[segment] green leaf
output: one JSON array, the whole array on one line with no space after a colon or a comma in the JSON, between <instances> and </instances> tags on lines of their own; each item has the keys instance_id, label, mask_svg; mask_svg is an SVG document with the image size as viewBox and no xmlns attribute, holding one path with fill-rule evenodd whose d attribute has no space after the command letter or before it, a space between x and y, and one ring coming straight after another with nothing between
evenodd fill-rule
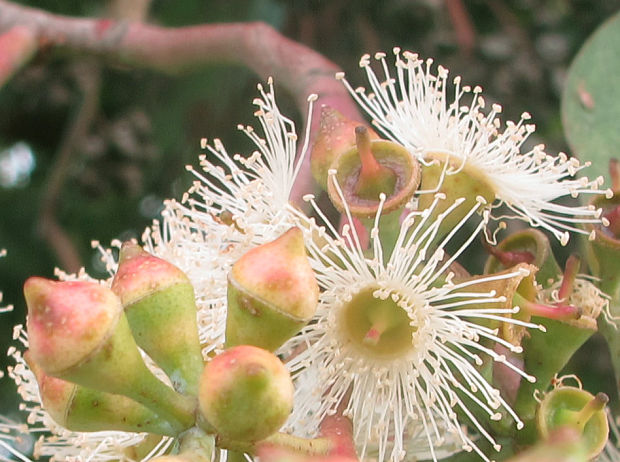
<instances>
[{"instance_id":1,"label":"green leaf","mask_svg":"<svg viewBox=\"0 0 620 462\"><path fill-rule=\"evenodd\" d=\"M562 97L562 116L565 134L573 153L583 161L592 161L592 166L584 171L590 178L604 174L609 187L608 166L609 160L614 157L620 157L620 12L602 24L586 42L571 65Z\"/></svg>"}]
</instances>

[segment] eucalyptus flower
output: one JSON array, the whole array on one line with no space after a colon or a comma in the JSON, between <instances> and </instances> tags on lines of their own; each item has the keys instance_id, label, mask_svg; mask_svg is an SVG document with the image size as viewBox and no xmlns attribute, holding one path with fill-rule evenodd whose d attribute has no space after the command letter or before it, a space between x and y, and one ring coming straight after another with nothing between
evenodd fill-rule
<instances>
[{"instance_id":1,"label":"eucalyptus flower","mask_svg":"<svg viewBox=\"0 0 620 462\"><path fill-rule=\"evenodd\" d=\"M433 59L421 60L416 54L395 48L395 69L390 69L384 52L375 54L384 76L377 75L372 69L370 55L363 55L359 65L365 70L370 90L361 87L354 89L344 77L343 73L338 74L352 95L372 119L374 124L385 136L402 145L426 164L444 164L440 170L442 179L464 172L489 189L494 208L504 204L513 214L497 218L518 218L550 232L564 245L568 242L570 232L589 234L578 226L579 223L602 223L601 211L591 206L571 206L553 202L557 199L588 193L609 195L611 191L601 191L602 177L590 180L586 177L572 178L589 163L581 165L577 159L568 157L563 153L553 157L545 153L543 145L538 145L529 150L523 148L536 127L528 122L532 116L525 112L516 124L509 121L503 129L498 116L503 108L494 103L487 113L481 87L462 85L458 76L453 79L454 95L449 97L448 69L440 65L435 72L432 67ZM440 188L440 180L430 187Z\"/></svg>"},{"instance_id":2,"label":"eucalyptus flower","mask_svg":"<svg viewBox=\"0 0 620 462\"><path fill-rule=\"evenodd\" d=\"M484 325L499 321L527 327L542 328L510 317L520 308L506 305L511 296L488 289L476 289L481 284L513 278L520 279L530 274L528 269L519 266L515 270L456 282L450 267L485 226L489 215L486 211L473 231L467 231L463 224L483 207L484 199L480 198L449 234L437 241L440 225L462 201L457 201L433 219L433 210L446 197L438 193L431 207L423 212L412 212L404 218L393 252L385 261L378 231L381 218L381 205L371 230L371 256L365 253L355 232L346 224L341 235L330 225L317 236L315 231L308 230L308 253L322 291L315 320L285 345L284 351L291 354L287 364L294 374L296 390L295 405L290 423L291 428L313 435L322 419L341 406L353 422L354 437L361 459L372 453L380 461L402 459L409 455L406 448L419 446L435 461L444 453L444 445L454 446L455 439L464 450L475 451L485 460L490 460L479 448L477 440L463 428L467 424L482 438L487 439L498 452L502 448L487 431L478 416L482 414L493 421L501 418L500 410L511 416L520 428L523 424L497 389L484 378L479 369L485 359L503 363L530 382L535 380L494 351L489 344L495 342L518 354L522 349L501 338L497 329ZM459 248L449 257L445 251L446 244L457 239ZM312 196L307 196L318 215L326 220ZM352 218L341 192L347 218Z\"/></svg>"},{"instance_id":3,"label":"eucalyptus flower","mask_svg":"<svg viewBox=\"0 0 620 462\"><path fill-rule=\"evenodd\" d=\"M251 127L240 127L256 145L256 151L247 158L229 155L219 140L214 140L212 145L203 142L210 156L200 156L203 173L187 167L197 179L181 201L166 200L160 221L156 220L143 233L142 240L146 251L175 265L186 273L195 290L200 339L204 355L223 346L227 307L226 299L228 274L234 262L250 249L274 239L292 226L296 221L288 200L308 146L308 134L298 156L297 138L294 123L280 113L274 98L273 85L270 79L267 92L259 85L260 97L253 100L258 109L255 114L261 126L262 136ZM18 430L42 435L35 447L35 456L50 456L53 460L96 461L114 460L127 461L145 461L165 453L175 440L165 437L143 454L132 453L131 448L149 443L149 435L114 431L85 433L68 431L55 423L42 407L34 374L23 359L22 351L27 349L29 340L19 325L15 331L15 339L22 343L21 348L11 348L10 353L16 363L8 375L17 383L28 417L28 425L0 422L0 431L19 439ZM98 249L110 277L116 273L118 266L115 248L120 249L122 243L115 239L110 248L105 248L97 241L93 241L93 247ZM83 269L75 275L56 270L56 275L62 280L93 280ZM312 95L309 99L309 113L316 97ZM154 366L160 378L165 378L164 374ZM23 461L28 459L13 449ZM224 459L226 451L219 451Z\"/></svg>"}]
</instances>

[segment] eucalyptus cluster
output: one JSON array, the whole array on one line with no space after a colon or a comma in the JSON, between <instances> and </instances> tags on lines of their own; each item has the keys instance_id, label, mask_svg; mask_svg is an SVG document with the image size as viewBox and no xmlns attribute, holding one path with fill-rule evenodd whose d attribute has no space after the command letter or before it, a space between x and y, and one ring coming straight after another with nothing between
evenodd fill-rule
<instances>
[{"instance_id":1,"label":"eucalyptus cluster","mask_svg":"<svg viewBox=\"0 0 620 462\"><path fill-rule=\"evenodd\" d=\"M612 190L602 190L603 178L575 177L585 166L564 155L548 156L542 146L524 149L533 130L528 113L517 123L499 121L499 104L486 111L480 89L462 85L458 77L449 82L447 69L395 48L393 71L382 52L375 56L385 75L375 74L366 55L359 63L367 74L370 90L352 88L342 74L337 75L372 119L372 124L350 120L330 107L320 108L320 127L310 143L308 126L301 144L293 122L280 113L270 83L255 101L261 131L240 127L257 146L250 156L230 155L219 140L203 143L202 172L189 167L197 180L180 202L167 200L162 219L144 232L143 244L124 242L117 262L110 250L102 250L111 279L97 282L84 275L61 275L59 282L33 276L23 286L28 308L27 332L15 330L26 351L12 350L18 364L10 373L33 406L30 419L52 432L40 441L39 454L60 458L58 439L66 442L62 454L79 460L208 461L257 457L261 461L326 462L365 460L467 460L472 451L480 460L592 460L600 455L608 444L607 395L568 385L557 377L578 348L599 328L617 349L614 312L619 297L618 254L620 170L612 164ZM306 156L320 192L304 195L305 204L291 204L292 191ZM574 255L561 264L555 258L549 236L564 246L573 234L587 238L587 258ZM586 205L573 205L565 200L587 194L595 198ZM70 451L89 439L93 435L90 455ZM472 253L487 263L478 269L470 260ZM308 97L310 120L317 96ZM508 232L508 219L521 225Z\"/></svg>"}]
</instances>

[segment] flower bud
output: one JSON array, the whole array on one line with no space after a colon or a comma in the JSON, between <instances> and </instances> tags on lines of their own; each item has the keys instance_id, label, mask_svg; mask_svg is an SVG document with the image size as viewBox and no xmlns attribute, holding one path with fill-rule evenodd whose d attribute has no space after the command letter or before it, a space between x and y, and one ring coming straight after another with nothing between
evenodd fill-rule
<instances>
[{"instance_id":1,"label":"flower bud","mask_svg":"<svg viewBox=\"0 0 620 462\"><path fill-rule=\"evenodd\" d=\"M280 360L270 352L253 346L243 345L228 349L207 363L201 378L199 398L200 409L206 419L216 430L219 436L225 439L242 442L253 442L261 440L276 432L285 422L292 409L294 388L289 373Z\"/></svg>"},{"instance_id":2,"label":"flower bud","mask_svg":"<svg viewBox=\"0 0 620 462\"><path fill-rule=\"evenodd\" d=\"M118 270L112 283L112 290L120 298L136 342L168 375L177 391L196 395L199 380L203 365L197 325L197 312L193 287L185 273L171 263L147 253L135 243L125 242L121 249Z\"/></svg>"},{"instance_id":3,"label":"flower bud","mask_svg":"<svg viewBox=\"0 0 620 462\"><path fill-rule=\"evenodd\" d=\"M231 346L243 344L253 345L273 351L285 342L310 320L316 310L319 290L314 273L309 263L305 250L302 231L297 228L292 228L275 240L253 249L242 256L233 266L228 279L228 308L226 330L226 345Z\"/></svg>"},{"instance_id":4,"label":"flower bud","mask_svg":"<svg viewBox=\"0 0 620 462\"><path fill-rule=\"evenodd\" d=\"M83 281L57 282L38 277L30 277L25 283L24 292L28 308L27 322L29 343L32 358L46 374L93 389L126 396L144 405L175 426L175 430L181 430L194 424L194 400L177 393L157 379L145 365L132 335L120 301L110 289L96 283Z\"/></svg>"},{"instance_id":5,"label":"flower bud","mask_svg":"<svg viewBox=\"0 0 620 462\"><path fill-rule=\"evenodd\" d=\"M122 308L116 296L108 289L96 283L77 281L57 282L37 277L31 277L24 284L24 293L28 309L27 328L32 359L51 375L58 376L75 365L83 362L106 341L109 334L114 328L122 314Z\"/></svg>"},{"instance_id":6,"label":"flower bud","mask_svg":"<svg viewBox=\"0 0 620 462\"><path fill-rule=\"evenodd\" d=\"M32 359L30 353L26 352L24 357L30 368L35 375L39 388L39 393L44 409L56 423L69 430L83 432L108 431L147 432L160 435L174 436L175 432L172 426L147 408L124 396L111 394L91 389L47 375Z\"/></svg>"},{"instance_id":7,"label":"flower bud","mask_svg":"<svg viewBox=\"0 0 620 462\"><path fill-rule=\"evenodd\" d=\"M540 436L547 438L552 431L565 426L577 430L580 435L588 460L593 459L602 451L608 438L609 428L606 414L604 409L609 399L604 393L600 393L595 396L584 390L573 387L560 387L548 393L540 404L537 414L537 426Z\"/></svg>"},{"instance_id":8,"label":"flower bud","mask_svg":"<svg viewBox=\"0 0 620 462\"><path fill-rule=\"evenodd\" d=\"M314 142L310 159L312 174L319 185L325 190L327 190L328 171L333 162L339 155L355 146L355 128L361 124L347 118L338 111L328 106L321 107L320 122L320 127ZM371 128L367 128L370 139L379 139L379 136Z\"/></svg>"}]
</instances>

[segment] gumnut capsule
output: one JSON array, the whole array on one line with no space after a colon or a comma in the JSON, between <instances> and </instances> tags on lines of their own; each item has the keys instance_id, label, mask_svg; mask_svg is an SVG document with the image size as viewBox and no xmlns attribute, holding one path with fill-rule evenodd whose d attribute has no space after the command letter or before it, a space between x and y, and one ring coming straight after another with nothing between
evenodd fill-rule
<instances>
[{"instance_id":1,"label":"gumnut capsule","mask_svg":"<svg viewBox=\"0 0 620 462\"><path fill-rule=\"evenodd\" d=\"M355 129L361 124L346 117L338 111L328 106L323 106L321 109L319 130L315 139L311 153L310 161L312 174L319 185L325 190L327 190L328 171L336 157L354 147L356 142ZM379 139L379 136L371 128L367 128L370 139Z\"/></svg>"},{"instance_id":2,"label":"gumnut capsule","mask_svg":"<svg viewBox=\"0 0 620 462\"><path fill-rule=\"evenodd\" d=\"M315 276L306 255L302 231L298 228L292 228L272 242L256 247L245 254L234 264L228 278L228 308L226 330L226 346L246 344L254 345L273 351L301 329L312 317L316 309L319 291Z\"/></svg>"},{"instance_id":3,"label":"gumnut capsule","mask_svg":"<svg viewBox=\"0 0 620 462\"><path fill-rule=\"evenodd\" d=\"M119 267L112 283L112 290L120 298L136 342L167 374L176 389L180 392L196 395L199 379L203 366L197 323L197 311L193 287L184 272L172 264L148 253L134 242L125 242L120 250Z\"/></svg>"},{"instance_id":4,"label":"gumnut capsule","mask_svg":"<svg viewBox=\"0 0 620 462\"><path fill-rule=\"evenodd\" d=\"M567 260L562 278L548 288L538 292L535 303L519 303L529 315L530 321L542 325L543 330L530 329L529 336L524 338L523 345L524 369L537 378L536 383L522 383L519 389L517 399L514 404L514 409L525 423L525 429L516 435L522 442L529 444L537 440L534 422L536 411L536 401L531 399L534 394L545 391L551 383L555 375L560 373L574 354L597 330L598 319L608 302L600 293L592 283L577 277L580 263L576 256L571 256ZM572 311L575 315L567 316Z\"/></svg>"},{"instance_id":5,"label":"gumnut capsule","mask_svg":"<svg viewBox=\"0 0 620 462\"><path fill-rule=\"evenodd\" d=\"M355 146L334 159L330 167L331 176L328 182L327 191L332 202L339 211L343 213L345 201L353 217L374 219L380 204L380 195L385 194L385 200L382 206L382 213L387 214L403 207L412 197L420 182L420 166L411 153L398 144L384 140L373 140L365 126L357 126L355 130Z\"/></svg>"},{"instance_id":6,"label":"gumnut capsule","mask_svg":"<svg viewBox=\"0 0 620 462\"><path fill-rule=\"evenodd\" d=\"M245 442L254 442L264 439L279 430L286 420L292 409L294 390L290 374L280 360L273 354L263 349L248 345L242 345L228 349L206 364L201 378L199 398L200 409L205 418L215 429L219 437L232 441Z\"/></svg>"},{"instance_id":7,"label":"gumnut capsule","mask_svg":"<svg viewBox=\"0 0 620 462\"><path fill-rule=\"evenodd\" d=\"M156 378L146 366L135 342L119 299L110 289L97 283L84 281L69 281L59 282L31 276L25 283L24 292L28 309L27 325L30 351L33 359L46 374L93 389L126 396L144 405L175 426L175 430L186 429L194 423L194 399L179 394Z\"/></svg>"},{"instance_id":8,"label":"gumnut capsule","mask_svg":"<svg viewBox=\"0 0 620 462\"><path fill-rule=\"evenodd\" d=\"M56 423L69 430L83 432L108 431L147 432L160 435L174 436L175 432L170 424L142 405L122 395L115 395L91 389L47 375L32 359L30 353L26 352L24 357L35 376L39 387L39 393L44 409Z\"/></svg>"},{"instance_id":9,"label":"gumnut capsule","mask_svg":"<svg viewBox=\"0 0 620 462\"><path fill-rule=\"evenodd\" d=\"M566 426L574 429L580 434L587 453L587 460L595 458L603 449L608 439L609 429L605 407L609 399L605 393L599 393L595 396L584 390L573 387L560 387L547 394L540 404L537 414L537 426L540 436L546 439L553 430Z\"/></svg>"},{"instance_id":10,"label":"gumnut capsule","mask_svg":"<svg viewBox=\"0 0 620 462\"><path fill-rule=\"evenodd\" d=\"M490 255L485 264L484 274L493 273L520 263L529 263L539 268L536 277L537 282L545 288L558 277L561 270L554 256L548 237L538 229L529 229L516 232L503 239L497 246L493 246L482 240Z\"/></svg>"}]
</instances>

